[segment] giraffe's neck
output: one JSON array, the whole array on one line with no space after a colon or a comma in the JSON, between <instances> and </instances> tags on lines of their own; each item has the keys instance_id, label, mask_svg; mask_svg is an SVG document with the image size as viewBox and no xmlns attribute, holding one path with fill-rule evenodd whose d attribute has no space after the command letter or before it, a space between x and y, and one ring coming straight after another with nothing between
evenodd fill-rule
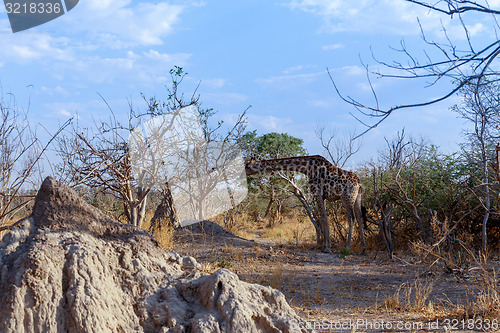
<instances>
[{"instance_id":1,"label":"giraffe's neck","mask_svg":"<svg viewBox=\"0 0 500 333\"><path fill-rule=\"evenodd\" d=\"M293 158L287 158L256 161L247 165L247 173L250 175L261 172L282 171L293 171L302 173L308 176L310 171L309 164L307 157L297 157Z\"/></svg>"}]
</instances>

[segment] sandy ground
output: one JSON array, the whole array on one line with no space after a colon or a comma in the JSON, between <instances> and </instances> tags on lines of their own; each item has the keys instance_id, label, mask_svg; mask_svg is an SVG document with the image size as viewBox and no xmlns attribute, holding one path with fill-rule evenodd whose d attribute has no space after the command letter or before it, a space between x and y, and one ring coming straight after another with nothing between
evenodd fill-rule
<instances>
[{"instance_id":1,"label":"sandy ground","mask_svg":"<svg viewBox=\"0 0 500 333\"><path fill-rule=\"evenodd\" d=\"M203 228L196 226L174 233L174 250L183 255L192 255L210 271L223 267L236 272L242 280L271 286L282 291L291 305L319 331L326 332L456 332L499 331L479 329L481 321L474 323L463 321L457 314L457 308L472 301L480 285L478 276L459 276L435 266L419 263L410 258L397 258L391 261L385 253L352 254L344 257L338 251L327 255L312 246L281 245L265 239L247 240L228 233L216 225L207 224ZM418 305L416 295L421 297L423 306ZM445 330L448 325L454 330Z\"/></svg>"}]
</instances>

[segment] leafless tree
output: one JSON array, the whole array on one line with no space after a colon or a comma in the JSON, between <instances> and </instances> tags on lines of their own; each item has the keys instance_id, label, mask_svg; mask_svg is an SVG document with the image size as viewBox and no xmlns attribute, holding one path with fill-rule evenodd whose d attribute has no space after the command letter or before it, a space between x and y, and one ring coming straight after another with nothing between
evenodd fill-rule
<instances>
[{"instance_id":1,"label":"leafless tree","mask_svg":"<svg viewBox=\"0 0 500 333\"><path fill-rule=\"evenodd\" d=\"M491 206L490 171L490 166L491 162L494 158L494 147L500 136L500 131L498 126L500 123L500 86L497 84L481 85L474 82L462 87L461 92L463 98L461 105L455 105L452 109L458 113L473 125L473 129L465 132L468 137L474 153L479 152L479 167L481 171L482 180L481 197L485 212L482 223L482 246L485 251L487 248L487 223L489 218ZM469 156L474 159L474 156Z\"/></svg>"},{"instance_id":2,"label":"leafless tree","mask_svg":"<svg viewBox=\"0 0 500 333\"><path fill-rule=\"evenodd\" d=\"M393 139L384 138L386 145L386 149L379 152L381 160L387 170L400 170L402 166L412 167L415 166L424 155L429 144L427 140L422 137L417 139L412 136L407 137L407 135L404 128L396 133L396 137L392 138Z\"/></svg>"},{"instance_id":3,"label":"leafless tree","mask_svg":"<svg viewBox=\"0 0 500 333\"><path fill-rule=\"evenodd\" d=\"M149 189L137 187L132 175L131 162L128 153L127 139L130 133L136 126L134 114L130 111L127 125L122 125L110 108L110 115L108 120L94 121L94 125L90 130L79 127L78 122L73 126L72 130L59 138L57 152L62 162L59 166L59 177L67 183L73 186L83 185L89 188L96 189L112 195L124 204L126 217L130 224L139 226L144 218Z\"/></svg>"},{"instance_id":4,"label":"leafless tree","mask_svg":"<svg viewBox=\"0 0 500 333\"><path fill-rule=\"evenodd\" d=\"M170 111L196 102L195 93L189 102L184 102L184 96L178 92L178 88L186 74L177 66L170 71L172 82L172 87L167 89L168 98L166 102L159 102L156 98L147 99L143 96L147 104L146 111L136 111L131 103L126 121L118 119L103 97L104 102L108 107L110 113L108 119L102 119L94 120L93 126L89 128L81 128L77 122L66 135L59 138L57 152L62 162L59 166L59 177L66 182L74 186L81 185L110 194L123 203L125 216L128 222L140 227L145 215L148 195L151 189L139 185L132 172L132 166L129 154L128 137L142 120L170 112ZM168 205L168 195L164 199Z\"/></svg>"},{"instance_id":5,"label":"leafless tree","mask_svg":"<svg viewBox=\"0 0 500 333\"><path fill-rule=\"evenodd\" d=\"M319 125L316 131L315 130L316 135L320 141L322 148L323 146L324 153L327 157L336 167L343 168L349 159L361 149L362 145L361 138L356 138L356 136L353 132L346 135L339 134L339 129L334 129L327 133L325 127Z\"/></svg>"},{"instance_id":6,"label":"leafless tree","mask_svg":"<svg viewBox=\"0 0 500 333\"><path fill-rule=\"evenodd\" d=\"M395 50L407 60L388 62L374 58L378 64L383 68L374 70L364 65L374 98L374 103L369 105L342 93L329 70L328 72L336 92L343 100L356 108L362 115L375 120L368 123L357 117L368 128L361 135L376 127L395 111L426 106L445 100L459 92L462 87L472 84L483 85L498 81L497 58L500 53L500 41L497 34L492 34L490 43L478 47L467 27L469 16L474 13L481 15L485 18L490 18L496 32L500 26L497 20L500 11L490 7L487 1L449 0L439 0L434 2L411 0L406 1L457 20L461 26L467 42L463 48L458 46L458 42L451 39L444 26L442 28L444 35L443 43L429 39L421 26L421 37L428 47L421 58L412 51L402 42L400 48ZM376 93L371 83L372 75L379 78L402 79L424 79L426 86L432 86L444 80L448 80L454 84L453 88L436 98L414 103L405 104L388 107L381 107Z\"/></svg>"},{"instance_id":7,"label":"leafless tree","mask_svg":"<svg viewBox=\"0 0 500 333\"><path fill-rule=\"evenodd\" d=\"M0 226L4 225L8 222L34 199L33 191L38 187L42 179L44 154L49 146L62 129L68 125L69 121L64 124L48 141L45 145L39 140L36 132L33 126L28 120L28 112L16 106L14 97L12 96L11 100L7 101L2 98L0 100Z\"/></svg>"},{"instance_id":8,"label":"leafless tree","mask_svg":"<svg viewBox=\"0 0 500 333\"><path fill-rule=\"evenodd\" d=\"M63 162L60 166L60 175L68 182L74 185L82 185L111 194L123 203L125 216L128 222L137 226L141 225L145 216L148 196L154 185L148 178L157 177L153 182L165 186L160 189L161 199L154 216L157 220L151 222L152 229L160 229L160 225L166 221L175 225L176 212L173 203L170 182L157 166L166 163L156 151L150 149L153 145L159 149L176 151L176 147L168 147L182 144L182 139L167 142L160 133L168 132L172 127L177 116L176 111L187 106L196 105L203 132L203 140L210 143L220 138L222 148L241 134L244 127L245 119L243 113L225 137L221 137L218 131L222 125L222 121L211 127L209 119L216 113L211 109L201 109L196 89L188 99L178 88L187 74L178 66L170 71L172 86L167 89L167 99L163 102L155 98L146 99L143 95L146 105L145 111L137 111L131 104L126 121L120 121L108 104L110 115L108 120L95 120L90 129L79 128L78 122L70 133L59 139L58 152ZM188 151L183 155L176 156L178 165L177 177L181 179L190 171L203 169L207 174L211 167L220 168L221 156L215 156L214 165L208 163L208 143L195 151ZM144 128L138 126L159 118L158 127L151 126L152 136L134 141L138 146L132 149L129 143L129 136L144 132ZM150 162L154 170L145 168L135 175L133 169L136 165L132 161L135 156L143 162ZM191 199L202 200L204 198L194 198L189 189L185 189ZM201 193L208 193L205 187ZM172 117L159 117L167 115Z\"/></svg>"},{"instance_id":9,"label":"leafless tree","mask_svg":"<svg viewBox=\"0 0 500 333\"><path fill-rule=\"evenodd\" d=\"M391 184L384 184L385 189L389 194L393 202L397 204L408 212L415 222L416 228L419 235L424 239L428 239L430 230L429 221L424 218L420 212L422 206L428 198L419 198L419 200L413 198L407 185L402 182L401 177L401 173L403 169L412 170L421 160L425 155L425 150L427 146L425 139L421 138L419 141L411 137L407 138L403 128L402 132L398 132L395 138L391 140L385 139L387 145L386 154L382 153L382 158L385 163L385 169L392 174L392 180Z\"/></svg>"},{"instance_id":10,"label":"leafless tree","mask_svg":"<svg viewBox=\"0 0 500 333\"><path fill-rule=\"evenodd\" d=\"M320 225L318 213L315 208L314 201L308 187L304 184L301 185L301 179L303 183L303 176L290 173L286 173L281 171L275 172L280 178L284 180L288 183L290 187L285 189L294 195L299 201L307 215L310 220L315 228L317 244L321 246L323 239L323 232Z\"/></svg>"},{"instance_id":11,"label":"leafless tree","mask_svg":"<svg viewBox=\"0 0 500 333\"><path fill-rule=\"evenodd\" d=\"M420 196L415 195L415 184L408 182L408 178L420 177L412 171L417 168L422 161L428 154L425 138L419 140L406 136L404 129L391 139L386 139L386 148L379 152L379 161L369 163L365 170L366 180L371 179L371 184L367 187L373 192L366 197L370 198L366 205L373 209L373 213L368 217L369 222L379 226L381 240L384 242L391 257L394 246L392 233L393 223L397 226L402 220L400 216L405 216L414 221L414 236L430 242L430 221L424 213L426 204L429 199L428 195Z\"/></svg>"},{"instance_id":12,"label":"leafless tree","mask_svg":"<svg viewBox=\"0 0 500 333\"><path fill-rule=\"evenodd\" d=\"M23 185L29 181L36 166L36 153L39 147L36 137L32 131L25 112L10 107L2 100L0 103L0 225L4 225L13 216L29 202L29 197L17 202Z\"/></svg>"},{"instance_id":13,"label":"leafless tree","mask_svg":"<svg viewBox=\"0 0 500 333\"><path fill-rule=\"evenodd\" d=\"M243 160L240 150L235 143L242 134L245 128L245 113L243 113L224 137L219 140L209 140L202 138L203 143L191 149L179 152L174 174L170 175L169 184L179 200L183 203L181 212L192 212L185 216L191 216L195 219L202 220L210 216L216 215L225 208L234 207L241 201L241 184L246 178L243 167Z\"/></svg>"},{"instance_id":14,"label":"leafless tree","mask_svg":"<svg viewBox=\"0 0 500 333\"><path fill-rule=\"evenodd\" d=\"M176 66L170 72L172 86L167 88L167 102L160 102L155 98L148 99L148 114L155 115L168 114L189 105L196 105L199 119L203 133L200 139L205 143L198 146L195 150L185 151L178 156L179 167L175 168L177 173L171 176L172 184L167 184L162 193L161 203L155 212L155 216L169 215L168 219L177 227L180 221L176 221L178 215L174 210L171 190L183 192L190 202L195 204L199 209L196 213L203 215L203 207L208 199L206 196L214 193L215 188L226 181L230 171L235 169L230 167L233 158L239 153L235 144L241 136L246 126L246 120L245 116L248 108L239 115L234 124L224 132L223 127L223 121L214 122L216 111L210 108L203 108L196 90L187 99L181 91L181 85L187 74L182 68ZM196 177L192 178L193 172L205 179L195 185L193 181ZM154 218L151 225L158 225Z\"/></svg>"}]
</instances>

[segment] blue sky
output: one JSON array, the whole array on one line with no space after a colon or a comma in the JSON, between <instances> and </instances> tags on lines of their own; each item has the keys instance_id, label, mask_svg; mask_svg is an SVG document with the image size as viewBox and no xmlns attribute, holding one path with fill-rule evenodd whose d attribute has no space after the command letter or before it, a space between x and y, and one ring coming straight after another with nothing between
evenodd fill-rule
<instances>
[{"instance_id":1,"label":"blue sky","mask_svg":"<svg viewBox=\"0 0 500 333\"><path fill-rule=\"evenodd\" d=\"M268 132L285 132L303 139L310 154L322 153L315 131L321 125L328 131L338 129L338 136L350 132L361 132L366 128L352 117L357 111L340 100L336 94L326 71L328 66L343 93L364 101L372 101L361 59L372 66L378 66L371 57L371 48L379 59L389 61L399 56L390 46L397 47L402 39L412 50L421 55L424 47L417 22L418 17L427 36L434 40L443 40L442 29L443 25L452 40L459 45L466 41L457 19L452 20L401 0L365 0L347 1L333 0L169 1L81 0L79 4L65 15L43 25L15 34L11 32L5 8L0 5L0 81L5 99L7 92L15 95L18 106L30 109L31 119L51 131L76 113L83 123L108 114L107 108L99 96L103 96L118 115L126 115L130 99L137 109L145 107L139 95L166 97L165 86L169 81L168 71L175 65L183 67L189 74L184 90L189 93L201 82L199 92L204 106L218 110L217 116L229 123L251 104L248 114L249 129L257 129L260 134ZM465 123L448 109L460 99L454 98L445 102L424 108L399 112L363 137L363 148L350 164L355 164L373 157L385 146L384 136L392 137L403 128L415 137L424 136L447 152L457 149L456 143L462 141L461 131ZM436 97L451 86L449 82L425 88L425 82L374 79L373 83L379 94L379 101L384 105L406 104ZM472 17L467 23L477 46L487 42L494 32L490 21ZM488 2L495 8L499 1Z\"/></svg>"}]
</instances>

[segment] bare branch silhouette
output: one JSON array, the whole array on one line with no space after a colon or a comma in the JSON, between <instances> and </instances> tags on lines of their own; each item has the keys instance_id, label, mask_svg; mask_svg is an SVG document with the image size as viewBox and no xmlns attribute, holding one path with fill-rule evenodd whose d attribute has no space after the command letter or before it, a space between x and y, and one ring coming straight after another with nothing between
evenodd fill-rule
<instances>
[{"instance_id":1,"label":"bare branch silhouette","mask_svg":"<svg viewBox=\"0 0 500 333\"><path fill-rule=\"evenodd\" d=\"M442 29L445 41L439 42L428 39L419 20L418 22L421 33L421 38L428 47L424 52L424 57L417 56L413 51L409 50L404 41L401 42L399 49L394 49L398 54L402 54L406 60L405 62L397 61L388 62L377 59L372 51L372 56L376 63L382 66L381 70L373 70L363 63L368 77L367 81L374 97L374 103L371 105L364 103L341 92L338 85L329 69L327 71L337 95L345 102L353 106L360 112L362 117L372 119L367 121L353 114L355 118L367 127L358 137L376 127L394 112L400 110L417 108L432 105L445 100L459 92L463 87L472 83L479 85L487 85L500 79L498 71L493 65L500 52L500 41L495 34L487 45L476 49L466 23L467 13L473 12L482 15L490 15L494 22L494 28L500 28L495 16L500 15L500 11L490 8L487 2L483 5L479 1L457 0L442 0L432 3L423 1L405 0L413 4L427 8L432 11L458 19L463 31L466 41L466 47L462 50L452 40L443 24ZM454 86L438 97L413 103L381 107L376 93L371 81L372 75L378 78L401 79L426 79L427 87L436 85L436 83L448 79Z\"/></svg>"}]
</instances>

